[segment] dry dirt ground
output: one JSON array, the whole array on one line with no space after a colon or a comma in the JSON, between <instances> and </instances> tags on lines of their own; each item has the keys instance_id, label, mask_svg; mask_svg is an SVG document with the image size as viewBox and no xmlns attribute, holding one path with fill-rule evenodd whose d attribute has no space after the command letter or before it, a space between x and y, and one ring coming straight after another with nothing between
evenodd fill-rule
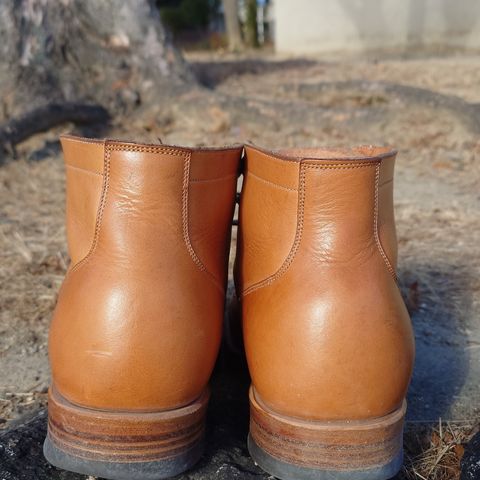
<instances>
[{"instance_id":1,"label":"dry dirt ground","mask_svg":"<svg viewBox=\"0 0 480 480\"><path fill-rule=\"evenodd\" d=\"M237 58L195 54L188 57L202 85L161 106L144 106L128 119L114 121L109 129L92 133L137 140L194 145L223 144L245 140L268 147L369 144L391 144L398 149L395 196L399 244L401 286L413 321L417 339L417 362L409 397L409 420L406 437L406 466L400 479L458 479L465 444L480 428L480 57L346 59L288 59L269 56ZM45 406L49 374L47 360L47 329L58 290L68 262L64 226L64 172L56 137L69 126L29 140L18 149L18 159L0 166L0 430L21 432L8 438L11 445L23 445L21 454L11 446L2 479L83 478L76 475L64 476L41 463L39 446L44 427L43 413L36 413ZM213 381L212 440L198 471L183 478L267 478L249 461L244 444L248 413L244 397L248 379L242 361L226 353L221 356ZM27 427L17 427L29 415L37 415L31 424L41 429L37 439Z\"/></svg>"}]
</instances>

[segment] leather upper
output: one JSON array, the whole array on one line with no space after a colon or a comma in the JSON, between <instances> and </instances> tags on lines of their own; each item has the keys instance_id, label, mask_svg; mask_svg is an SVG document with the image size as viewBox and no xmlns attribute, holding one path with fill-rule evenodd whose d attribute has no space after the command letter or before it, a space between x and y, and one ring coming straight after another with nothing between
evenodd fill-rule
<instances>
[{"instance_id":1,"label":"leather upper","mask_svg":"<svg viewBox=\"0 0 480 480\"><path fill-rule=\"evenodd\" d=\"M402 405L411 376L414 353L414 342L410 320L395 280L397 250L393 206L393 173L395 152L377 147L360 147L353 149L296 149L271 152L247 145L245 172L240 209L240 221L235 274L237 293L241 301L245 347L254 390L264 403L278 413L299 418L318 420L364 419L386 415Z\"/></svg>"},{"instance_id":2,"label":"leather upper","mask_svg":"<svg viewBox=\"0 0 480 480\"><path fill-rule=\"evenodd\" d=\"M62 139L67 174L67 235L72 262L61 289L50 332L49 349L54 385L72 403L101 409L151 411L175 408L189 403L199 396L208 382L219 348L224 305L230 233L241 147L218 149L192 149L160 145L144 145L111 141L93 141L67 136Z\"/></svg>"}]
</instances>

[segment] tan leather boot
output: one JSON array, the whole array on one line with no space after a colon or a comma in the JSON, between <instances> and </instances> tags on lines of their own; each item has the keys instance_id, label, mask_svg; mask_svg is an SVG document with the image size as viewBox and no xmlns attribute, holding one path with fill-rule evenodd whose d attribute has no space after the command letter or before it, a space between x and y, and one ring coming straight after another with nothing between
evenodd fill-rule
<instances>
[{"instance_id":1,"label":"tan leather boot","mask_svg":"<svg viewBox=\"0 0 480 480\"><path fill-rule=\"evenodd\" d=\"M205 411L209 395L207 385L219 349L224 304L230 234L241 148L197 149L82 139L67 136L62 138L67 177L67 231L71 264L61 289L50 332L49 350L53 381L50 389L48 434L44 448L45 457L53 464L72 471L113 479L158 479L178 474L193 465L202 453Z\"/></svg>"},{"instance_id":2,"label":"tan leather boot","mask_svg":"<svg viewBox=\"0 0 480 480\"><path fill-rule=\"evenodd\" d=\"M393 210L393 175L395 152L385 148L363 147L343 150L327 149L298 149L270 152L246 146L245 178L241 198L239 240L236 267L236 281L242 307L245 348L252 381L250 394L251 412L249 447L252 457L267 472L281 479L293 480L348 479L388 479L402 466L402 429L405 410L405 397L412 370L414 343L410 320L396 283L395 274L397 250Z\"/></svg>"}]
</instances>

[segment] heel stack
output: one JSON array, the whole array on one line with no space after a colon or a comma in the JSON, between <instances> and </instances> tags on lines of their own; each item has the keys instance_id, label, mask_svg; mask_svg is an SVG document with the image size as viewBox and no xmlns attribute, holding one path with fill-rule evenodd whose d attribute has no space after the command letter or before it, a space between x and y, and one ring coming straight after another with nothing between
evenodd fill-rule
<instances>
[{"instance_id":1,"label":"heel stack","mask_svg":"<svg viewBox=\"0 0 480 480\"><path fill-rule=\"evenodd\" d=\"M209 395L207 390L193 403L181 408L167 411L142 413L101 411L85 408L72 404L53 389L49 392L48 419L48 432L44 447L44 455L49 462L58 467L75 472L115 480L153 480L171 477L183 472L195 464L203 453L204 444L205 416Z\"/></svg>"},{"instance_id":2,"label":"heel stack","mask_svg":"<svg viewBox=\"0 0 480 480\"><path fill-rule=\"evenodd\" d=\"M248 443L251 456L260 467L271 475L283 480L386 480L394 476L401 468L403 461L403 426L406 407L406 402L396 411L383 417L369 420L337 421L305 421L280 415L268 409L255 394L254 389L250 389L250 431Z\"/></svg>"}]
</instances>

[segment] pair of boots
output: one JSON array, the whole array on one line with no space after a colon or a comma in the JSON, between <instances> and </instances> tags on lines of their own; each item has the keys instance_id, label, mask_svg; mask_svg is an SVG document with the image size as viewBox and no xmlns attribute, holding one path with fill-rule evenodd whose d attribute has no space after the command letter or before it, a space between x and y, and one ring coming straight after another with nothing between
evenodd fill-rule
<instances>
[{"instance_id":1,"label":"pair of boots","mask_svg":"<svg viewBox=\"0 0 480 480\"><path fill-rule=\"evenodd\" d=\"M414 346L410 320L396 283L396 241L392 196L395 152L384 148L262 150L253 146L209 149L90 140L68 136L62 138L66 166L68 242L71 264L61 289L50 332L49 349L53 380L49 395L49 424L43 453L50 462L65 469L112 479L159 479L179 474L193 465L202 454L209 381L221 340L231 227L238 174L244 173L234 280L242 314L245 348L253 385L250 390L251 419L248 443L251 456L264 470L281 479L390 479L402 465L402 434L406 393L412 369Z\"/></svg>"}]
</instances>

